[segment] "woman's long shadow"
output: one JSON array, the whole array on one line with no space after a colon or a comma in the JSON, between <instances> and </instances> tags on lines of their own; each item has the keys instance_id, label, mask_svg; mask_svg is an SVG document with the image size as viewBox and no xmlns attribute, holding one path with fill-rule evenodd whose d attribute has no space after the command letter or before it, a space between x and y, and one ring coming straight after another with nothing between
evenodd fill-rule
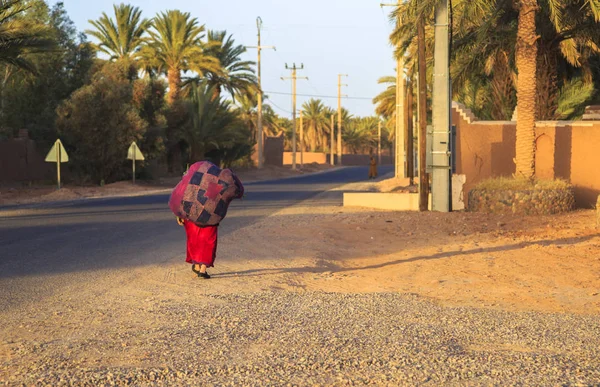
<instances>
[{"instance_id":1,"label":"woman's long shadow","mask_svg":"<svg viewBox=\"0 0 600 387\"><path fill-rule=\"evenodd\" d=\"M598 235L590 235L574 238L562 238L550 240L545 239L487 248L480 248L468 250L442 252L427 256L423 255L404 259L399 259L392 261L360 267L340 267L328 262L326 266L310 266L286 268L275 268L255 269L217 274L216 276L222 278L242 276L243 277L250 277L263 276L271 274L300 273L318 273L327 272L338 273L352 271L375 269L413 262L447 258L464 255L470 255L480 253L488 253L518 250L534 245L554 246L565 246L578 244L598 237Z\"/></svg>"}]
</instances>

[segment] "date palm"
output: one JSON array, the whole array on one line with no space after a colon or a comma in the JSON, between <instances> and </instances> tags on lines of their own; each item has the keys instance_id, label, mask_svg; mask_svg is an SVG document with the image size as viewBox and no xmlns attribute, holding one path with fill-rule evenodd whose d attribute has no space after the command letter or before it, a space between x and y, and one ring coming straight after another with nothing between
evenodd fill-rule
<instances>
[{"instance_id":1,"label":"date palm","mask_svg":"<svg viewBox=\"0 0 600 387\"><path fill-rule=\"evenodd\" d=\"M30 6L21 0L0 1L0 63L3 73L0 85L0 118L4 117L5 109L5 88L15 71L22 71L29 75L38 75L38 70L33 59L34 55L55 49L56 43L49 28L43 25L30 22L24 19L23 15L29 10Z\"/></svg>"},{"instance_id":2,"label":"date palm","mask_svg":"<svg viewBox=\"0 0 600 387\"><path fill-rule=\"evenodd\" d=\"M453 89L459 93L471 95L473 100L478 100L484 93L508 96L507 100L503 101L504 107L494 114L507 115L506 106L511 105L511 90L516 89L517 119L516 175L531 178L534 174L534 134L536 114L546 118L558 110L557 55L573 67L580 67L579 73L589 73L583 65L591 53L597 53L599 44L597 23L600 19L600 0L477 0L473 1L461 0L454 3L453 36L457 38L452 71L461 85ZM419 16L423 16L429 25L433 25L433 10L439 0L416 1L411 0L398 7L398 13L404 19L392 35L392 40L405 50L409 47ZM498 104L499 98L488 98L489 105ZM545 104L539 108L542 91ZM482 87L488 92L480 93ZM569 77L569 71L562 72Z\"/></svg>"},{"instance_id":3,"label":"date palm","mask_svg":"<svg viewBox=\"0 0 600 387\"><path fill-rule=\"evenodd\" d=\"M151 24L150 20L143 18L141 10L137 7L121 3L118 5L113 5L114 15L114 19L103 12L101 17L97 20L89 20L89 23L95 28L92 30L85 30L87 34L92 36L100 42L94 46L100 51L104 53L114 60L118 59L131 58L139 49L143 41L143 36Z\"/></svg>"},{"instance_id":4,"label":"date palm","mask_svg":"<svg viewBox=\"0 0 600 387\"><path fill-rule=\"evenodd\" d=\"M208 31L208 41L206 54L212 56L218 60L222 68L221 71L206 71L206 76L209 85L214 86L215 93L215 97L220 96L222 91L227 91L233 100L242 96L254 96L258 90L258 85L254 70L252 67L255 63L252 61L244 61L241 57L246 52L246 48L242 45L236 45L234 40L231 35L227 36L227 31ZM199 78L197 77L191 80L197 82Z\"/></svg>"},{"instance_id":5,"label":"date palm","mask_svg":"<svg viewBox=\"0 0 600 387\"><path fill-rule=\"evenodd\" d=\"M38 71L31 59L31 55L48 51L54 48L56 43L54 39L52 39L50 30L45 26L26 21L22 16L30 7L23 0L9 0L0 2L0 63L6 66L6 72L9 73L15 69L25 71L34 74Z\"/></svg>"},{"instance_id":6,"label":"date palm","mask_svg":"<svg viewBox=\"0 0 600 387\"><path fill-rule=\"evenodd\" d=\"M171 105L180 98L182 83L182 72L192 71L201 76L209 72L220 73L222 69L217 58L207 54L206 42L202 40L205 36L205 25L200 25L197 19L191 17L189 13L182 12L178 10L170 10L159 14L153 19L151 27L148 31L149 37L146 44L141 47L140 56L144 68L149 68L160 73L166 73L169 87L167 98L167 103Z\"/></svg>"},{"instance_id":7,"label":"date palm","mask_svg":"<svg viewBox=\"0 0 600 387\"><path fill-rule=\"evenodd\" d=\"M353 153L358 154L358 153L371 150L376 144L378 121L377 117L364 117L351 120L350 124L348 125L343 133L343 140L345 144Z\"/></svg>"},{"instance_id":8,"label":"date palm","mask_svg":"<svg viewBox=\"0 0 600 387\"><path fill-rule=\"evenodd\" d=\"M326 107L320 99L315 99L313 98L303 104L302 109L304 113L304 121L308 129L306 132L306 138L310 146L311 152L315 152L319 144L323 149L327 143L323 144L323 135L325 132L325 127L329 121L329 117L326 116Z\"/></svg>"},{"instance_id":9,"label":"date palm","mask_svg":"<svg viewBox=\"0 0 600 387\"><path fill-rule=\"evenodd\" d=\"M375 110L377 114L387 119L391 118L395 119L396 105L396 76L385 76L378 79L379 84L387 85L385 90L378 94L372 101L376 106Z\"/></svg>"}]
</instances>

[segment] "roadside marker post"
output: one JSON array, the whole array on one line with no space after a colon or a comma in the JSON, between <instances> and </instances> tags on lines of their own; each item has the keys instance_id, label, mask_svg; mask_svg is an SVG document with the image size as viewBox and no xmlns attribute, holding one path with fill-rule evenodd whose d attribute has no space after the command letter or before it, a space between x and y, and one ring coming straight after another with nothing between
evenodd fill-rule
<instances>
[{"instance_id":1,"label":"roadside marker post","mask_svg":"<svg viewBox=\"0 0 600 387\"><path fill-rule=\"evenodd\" d=\"M132 160L132 173L133 177L132 179L134 185L135 183L135 173L136 175L135 166L135 161L137 160L141 161L145 160L145 159L141 151L137 145L134 140L134 142L132 142L128 150L127 159Z\"/></svg>"},{"instance_id":2,"label":"roadside marker post","mask_svg":"<svg viewBox=\"0 0 600 387\"><path fill-rule=\"evenodd\" d=\"M45 158L45 162L56 162L57 166L57 186L59 190L61 187L61 170L60 163L68 163L69 159L68 155L60 139L57 139L53 146Z\"/></svg>"}]
</instances>

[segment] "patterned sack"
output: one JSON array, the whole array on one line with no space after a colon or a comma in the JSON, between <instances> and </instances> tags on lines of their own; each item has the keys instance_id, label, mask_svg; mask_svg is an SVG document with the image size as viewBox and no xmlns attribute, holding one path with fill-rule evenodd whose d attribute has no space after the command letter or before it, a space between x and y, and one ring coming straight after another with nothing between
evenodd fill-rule
<instances>
[{"instance_id":1,"label":"patterned sack","mask_svg":"<svg viewBox=\"0 0 600 387\"><path fill-rule=\"evenodd\" d=\"M169 207L177 217L188 220L200 226L218 225L226 215L230 202L234 199L242 197L244 192L243 185L230 169L222 169L207 161L201 161L192 165L174 189L169 200Z\"/></svg>"}]
</instances>

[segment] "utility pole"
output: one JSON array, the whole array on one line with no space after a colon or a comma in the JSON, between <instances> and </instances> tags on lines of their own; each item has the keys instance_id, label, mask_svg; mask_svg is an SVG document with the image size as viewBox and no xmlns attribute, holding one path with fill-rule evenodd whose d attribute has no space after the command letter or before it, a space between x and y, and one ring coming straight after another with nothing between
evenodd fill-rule
<instances>
[{"instance_id":1,"label":"utility pole","mask_svg":"<svg viewBox=\"0 0 600 387\"><path fill-rule=\"evenodd\" d=\"M297 77L297 70L301 70L305 68L302 63L300 67L297 67L295 63L290 67L286 63L285 65L286 69L291 70L293 76L289 77L281 77L282 80L288 79L292 79L292 112L293 120L292 155L292 169L296 171L296 151L297 153L296 135L297 130L296 123L296 79L304 79L308 80L308 77Z\"/></svg>"},{"instance_id":2,"label":"utility pole","mask_svg":"<svg viewBox=\"0 0 600 387\"><path fill-rule=\"evenodd\" d=\"M381 121L382 120L378 119L378 159L378 164L381 165Z\"/></svg>"},{"instance_id":3,"label":"utility pole","mask_svg":"<svg viewBox=\"0 0 600 387\"><path fill-rule=\"evenodd\" d=\"M337 145L338 165L342 165L342 122L341 99L342 96L341 91L341 86L349 86L346 84L341 84L341 77L344 76L348 77L348 74L338 74L338 124L337 141Z\"/></svg>"},{"instance_id":4,"label":"utility pole","mask_svg":"<svg viewBox=\"0 0 600 387\"><path fill-rule=\"evenodd\" d=\"M256 22L257 22L258 36L258 46L247 46L247 48L257 48L257 70L258 92L257 111L258 109L257 118L257 136L258 158L258 163L257 168L262 168L264 163L263 138L262 115L262 104L263 96L261 82L261 49L272 49L276 50L275 46L261 46L261 35L262 19L259 17L257 17Z\"/></svg>"},{"instance_id":5,"label":"utility pole","mask_svg":"<svg viewBox=\"0 0 600 387\"><path fill-rule=\"evenodd\" d=\"M331 114L330 119L331 119L330 126L330 163L333 167L335 165L334 154L334 139L335 133L334 120L334 116L335 115Z\"/></svg>"},{"instance_id":6,"label":"utility pole","mask_svg":"<svg viewBox=\"0 0 600 387\"><path fill-rule=\"evenodd\" d=\"M404 119L404 98L405 94L404 87L404 70L403 53L398 54L396 66L396 106L395 115L396 119L395 126L395 178L405 178L407 175L407 162L405 162L405 137L404 128L405 124ZM400 0L395 4L380 4L381 7L386 6L390 6L399 7L402 1ZM398 16L397 26L400 24L400 16Z\"/></svg>"},{"instance_id":7,"label":"utility pole","mask_svg":"<svg viewBox=\"0 0 600 387\"><path fill-rule=\"evenodd\" d=\"M440 2L436 7L435 15L434 71L433 82L433 116L432 177L432 210L443 212L451 211L450 197L451 193L450 140L450 98L449 59L449 19L448 0Z\"/></svg>"},{"instance_id":8,"label":"utility pole","mask_svg":"<svg viewBox=\"0 0 600 387\"><path fill-rule=\"evenodd\" d=\"M406 138L406 142L407 176L410 180L410 184L413 185L414 183L414 152L413 119L413 89L414 77L411 77L410 82L407 82L407 86L405 90L407 94L405 110L405 114L406 124L405 128Z\"/></svg>"},{"instance_id":9,"label":"utility pole","mask_svg":"<svg viewBox=\"0 0 600 387\"><path fill-rule=\"evenodd\" d=\"M304 111L300 110L300 158L300 164L302 169L303 167L303 162L304 144L304 136L303 117L303 112Z\"/></svg>"}]
</instances>

